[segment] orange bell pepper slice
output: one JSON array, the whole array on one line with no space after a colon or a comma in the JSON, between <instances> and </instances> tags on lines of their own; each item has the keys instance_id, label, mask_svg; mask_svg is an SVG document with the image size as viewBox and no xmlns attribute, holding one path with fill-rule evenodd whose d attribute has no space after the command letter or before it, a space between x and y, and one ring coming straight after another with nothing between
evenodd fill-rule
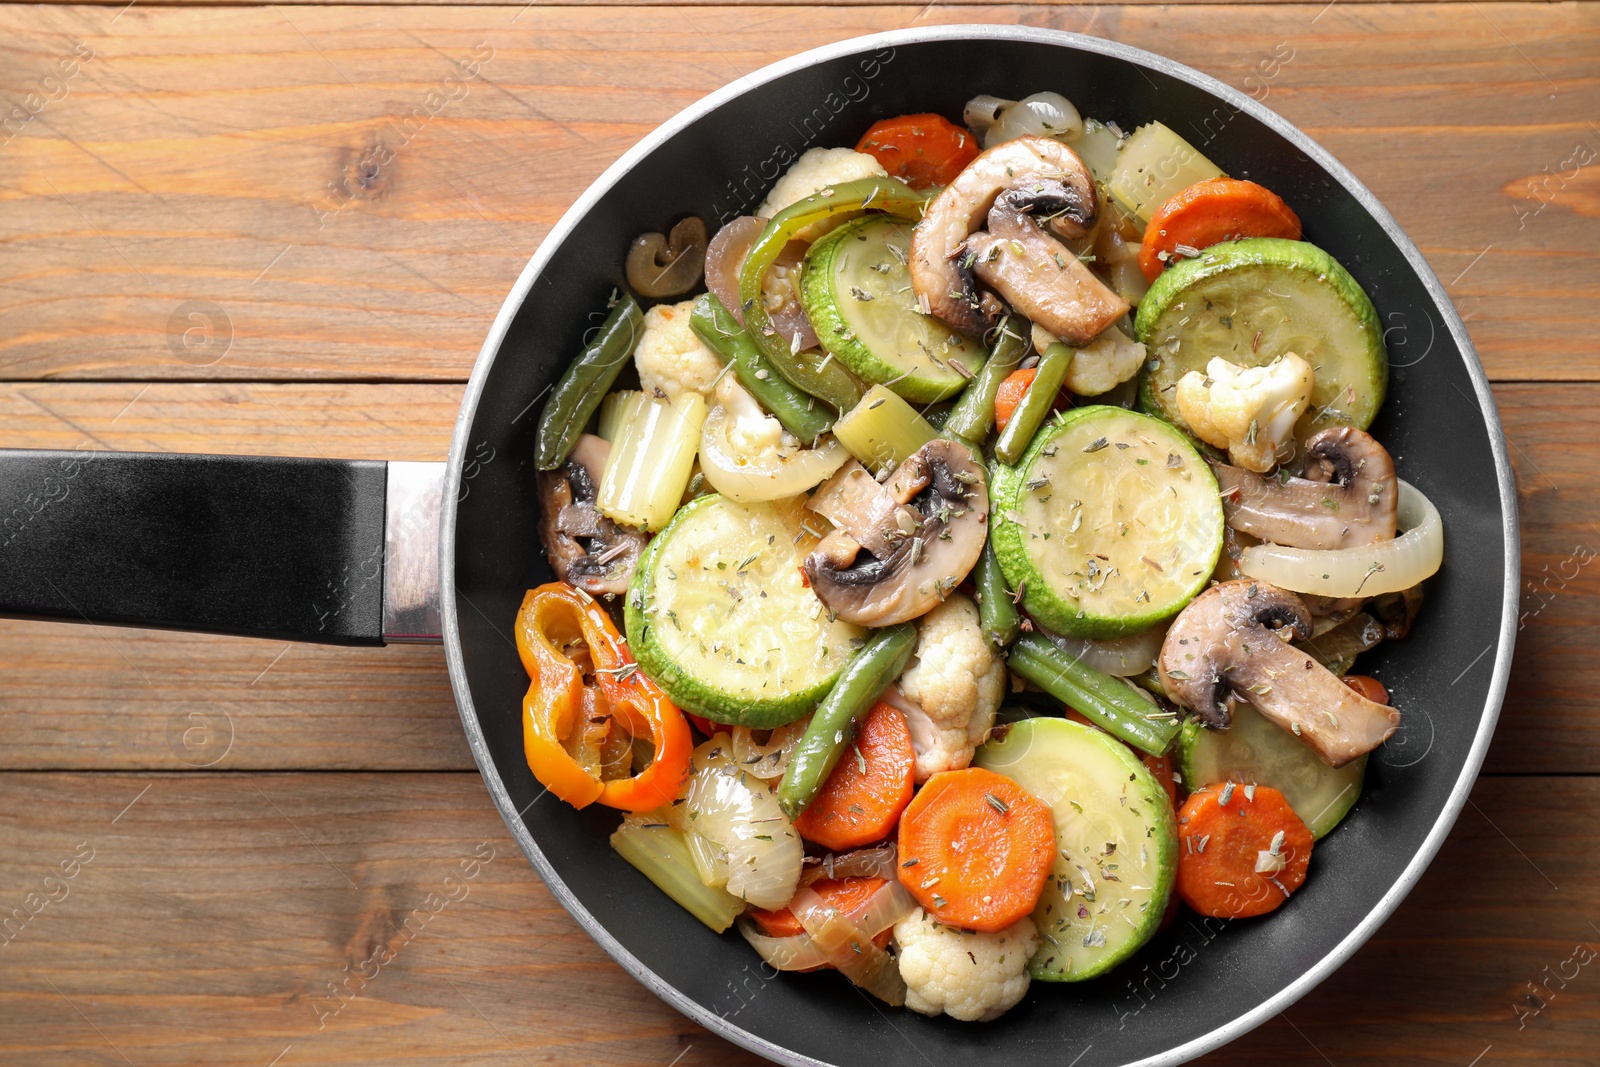
<instances>
[{"instance_id":1,"label":"orange bell pepper slice","mask_svg":"<svg viewBox=\"0 0 1600 1067\"><path fill-rule=\"evenodd\" d=\"M638 667L607 613L586 593L558 581L528 591L516 618L515 639L521 660L532 681L523 702L524 752L534 776L560 799L580 809L596 802L626 811L646 811L673 802L689 772L692 740L685 716ZM656 750L651 764L634 777L603 782L575 759L565 744L580 727L585 707L604 706L633 737L650 736ZM597 692L585 696L585 673L592 674Z\"/></svg>"}]
</instances>

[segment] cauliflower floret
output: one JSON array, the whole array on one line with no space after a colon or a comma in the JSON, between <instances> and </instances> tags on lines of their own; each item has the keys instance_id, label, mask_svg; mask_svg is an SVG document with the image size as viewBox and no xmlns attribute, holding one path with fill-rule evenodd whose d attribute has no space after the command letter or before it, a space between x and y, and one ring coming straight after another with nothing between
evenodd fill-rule
<instances>
[{"instance_id":1,"label":"cauliflower floret","mask_svg":"<svg viewBox=\"0 0 1600 1067\"><path fill-rule=\"evenodd\" d=\"M782 425L776 418L768 415L750 393L731 374L724 377L715 388L716 403L722 405L729 417L726 434L729 445L738 456L758 457L774 451L784 443Z\"/></svg>"},{"instance_id":2,"label":"cauliflower floret","mask_svg":"<svg viewBox=\"0 0 1600 1067\"><path fill-rule=\"evenodd\" d=\"M910 667L899 678L899 687L906 700L901 706L906 715L916 758L915 778L919 782L940 771L964 768L970 764L976 746L984 742L1006 689L1006 667L982 632L977 604L963 594L953 594L919 621L917 645Z\"/></svg>"},{"instance_id":3,"label":"cauliflower floret","mask_svg":"<svg viewBox=\"0 0 1600 1067\"><path fill-rule=\"evenodd\" d=\"M816 148L808 149L777 182L754 213L769 219L783 209L826 188L864 178L876 176L887 177L887 171L875 157L846 148ZM814 241L859 213L841 215L809 225L798 232L795 239L809 242Z\"/></svg>"},{"instance_id":4,"label":"cauliflower floret","mask_svg":"<svg viewBox=\"0 0 1600 1067\"><path fill-rule=\"evenodd\" d=\"M1218 448L1226 448L1233 464L1260 473L1268 472L1277 464L1279 454L1291 452L1293 429L1298 418L1308 409L1313 385L1313 370L1305 359L1288 352L1269 365L1247 369L1220 358L1210 359L1205 375L1192 370L1179 381L1176 391L1177 412L1197 437Z\"/></svg>"},{"instance_id":5,"label":"cauliflower floret","mask_svg":"<svg viewBox=\"0 0 1600 1067\"><path fill-rule=\"evenodd\" d=\"M1075 350L1068 370L1065 384L1072 393L1081 396L1097 396L1107 392L1136 375L1147 358L1144 344L1130 338L1117 327L1113 326L1103 331L1087 345ZM1048 346L1057 342L1057 338L1036 324L1032 329L1032 342L1041 357Z\"/></svg>"},{"instance_id":6,"label":"cauliflower floret","mask_svg":"<svg viewBox=\"0 0 1600 1067\"><path fill-rule=\"evenodd\" d=\"M894 926L894 938L899 947L898 963L901 976L907 985L906 1007L926 1015L946 1014L958 1020L987 1022L997 1018L1022 999L1031 982L1026 965L1040 944L1033 921L1028 916L992 935L965 931L939 924L928 913L920 909Z\"/></svg>"},{"instance_id":7,"label":"cauliflower floret","mask_svg":"<svg viewBox=\"0 0 1600 1067\"><path fill-rule=\"evenodd\" d=\"M692 299L673 305L657 305L644 314L643 330L635 350L634 357L643 390L648 394L674 399L683 392L693 392L708 396L724 365L690 328L690 318L694 303Z\"/></svg>"}]
</instances>

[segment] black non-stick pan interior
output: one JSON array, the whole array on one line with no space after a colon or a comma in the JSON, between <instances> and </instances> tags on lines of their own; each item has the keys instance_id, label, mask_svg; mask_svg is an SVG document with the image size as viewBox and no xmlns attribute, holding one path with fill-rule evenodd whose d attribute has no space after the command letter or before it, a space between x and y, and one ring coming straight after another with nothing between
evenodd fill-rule
<instances>
[{"instance_id":1,"label":"black non-stick pan interior","mask_svg":"<svg viewBox=\"0 0 1600 1067\"><path fill-rule=\"evenodd\" d=\"M743 1043L779 1059L874 1065L1070 1063L1118 1064L1203 1050L1258 1023L1263 1005L1367 932L1409 886L1461 803L1451 797L1475 771L1498 704L1509 647L1504 620L1516 577L1503 452L1475 358L1461 348L1459 324L1407 258L1406 249L1362 203L1364 194L1251 111L1237 94L1222 100L1174 65L1141 65L1106 43L1012 29L1012 39L877 41L751 85L693 120L626 170L567 228L559 225L484 353L456 448L456 459L492 457L461 472L453 538L456 646L451 649L459 696L488 781L530 854L543 856L558 894L610 934L602 942L677 1005ZM1289 905L1267 919L1224 924L1187 915L1111 976L1079 984L1035 984L1024 1002L997 1023L980 1026L924 1017L872 1003L835 974L773 975L735 933L712 935L612 852L606 841L619 816L604 808L577 812L541 792L523 759L519 707L528 682L508 635L524 590L551 577L539 545L532 459L541 392L558 376L622 279L622 258L631 238L693 212L711 224L753 208L782 166L808 146L852 145L875 119L916 110L959 118L964 100L980 91L1013 98L1044 89L1062 92L1086 114L1130 129L1158 118L1185 136L1230 174L1260 181L1284 197L1304 221L1306 239L1327 248L1366 286L1387 329L1394 368L1389 398L1373 431L1394 452L1402 475L1435 502L1447 523L1446 557L1414 634L1371 653L1368 666L1390 687L1407 720L1402 732L1370 764L1364 797L1342 826L1316 848L1309 880Z\"/></svg>"}]
</instances>

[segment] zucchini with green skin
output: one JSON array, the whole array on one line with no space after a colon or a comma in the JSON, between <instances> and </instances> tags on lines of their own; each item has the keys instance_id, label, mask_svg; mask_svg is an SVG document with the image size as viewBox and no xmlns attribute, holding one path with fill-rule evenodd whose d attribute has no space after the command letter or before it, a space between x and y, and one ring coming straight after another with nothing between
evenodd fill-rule
<instances>
[{"instance_id":1,"label":"zucchini with green skin","mask_svg":"<svg viewBox=\"0 0 1600 1067\"><path fill-rule=\"evenodd\" d=\"M1224 519L1215 477L1185 436L1166 422L1134 412L1102 405L1071 409L1046 422L1017 466L996 465L990 517L991 540L1008 584L1022 591L1022 607L1048 630L1085 638L1112 638L1141 631L1175 615L1205 587L1221 553Z\"/></svg>"},{"instance_id":2,"label":"zucchini with green skin","mask_svg":"<svg viewBox=\"0 0 1600 1067\"><path fill-rule=\"evenodd\" d=\"M641 668L679 707L717 722L771 729L809 714L851 659L853 642L865 635L861 628L833 619L803 580L801 564L808 547L797 518L772 504L740 504L711 493L682 506L663 532L652 539L638 563L625 605L627 639Z\"/></svg>"},{"instance_id":3,"label":"zucchini with green skin","mask_svg":"<svg viewBox=\"0 0 1600 1067\"><path fill-rule=\"evenodd\" d=\"M888 386L908 400L927 403L940 400L958 393L977 372L985 355L977 344L923 311L911 284L908 259L914 225L909 221L882 215L871 215L839 227L815 243L806 255L801 284L801 301L823 348L865 381Z\"/></svg>"},{"instance_id":4,"label":"zucchini with green skin","mask_svg":"<svg viewBox=\"0 0 1600 1067\"><path fill-rule=\"evenodd\" d=\"M809 806L828 779L852 737L853 725L865 717L882 693L904 669L915 646L917 633L915 625L904 623L874 631L817 708L792 754L778 789L779 804L792 820Z\"/></svg>"},{"instance_id":5,"label":"zucchini with green skin","mask_svg":"<svg viewBox=\"0 0 1600 1067\"><path fill-rule=\"evenodd\" d=\"M1178 848L1175 818L1167 794L1144 764L1122 744L1101 730L1059 718L1032 718L1011 724L1003 735L977 749L973 764L1007 776L1051 807L1056 829L1056 862L1032 917L1044 941L1028 967L1033 978L1045 981L1079 981L1103 974L1143 946L1157 931L1173 886Z\"/></svg>"},{"instance_id":6,"label":"zucchini with green skin","mask_svg":"<svg viewBox=\"0 0 1600 1067\"><path fill-rule=\"evenodd\" d=\"M542 411L536 441L536 464L539 470L553 470L565 463L577 441L630 357L643 331L643 314L634 296L624 291L618 297L608 316L594 337L568 367L554 388Z\"/></svg>"},{"instance_id":7,"label":"zucchini with green skin","mask_svg":"<svg viewBox=\"0 0 1600 1067\"><path fill-rule=\"evenodd\" d=\"M1210 784L1227 782L1268 786L1279 790L1318 840L1336 826L1360 798L1367 758L1365 754L1337 769L1329 766L1309 747L1242 701L1234 706L1231 724L1227 730L1208 729L1197 717L1186 721L1180 733L1176 752L1184 785L1192 791Z\"/></svg>"},{"instance_id":8,"label":"zucchini with green skin","mask_svg":"<svg viewBox=\"0 0 1600 1067\"><path fill-rule=\"evenodd\" d=\"M1296 423L1295 436L1301 443L1318 430L1343 424L1366 430L1383 402L1387 385L1388 365L1381 324L1369 298L1352 276L1329 254L1308 242L1271 238L1254 238L1209 246L1198 258L1184 260L1160 274L1139 308L1134 328L1151 356L1141 377L1140 408L1183 427L1176 403L1177 382L1192 370L1204 373L1210 358L1221 358L1244 368L1263 366L1291 351L1310 363L1314 375L1309 408Z\"/></svg>"}]
</instances>

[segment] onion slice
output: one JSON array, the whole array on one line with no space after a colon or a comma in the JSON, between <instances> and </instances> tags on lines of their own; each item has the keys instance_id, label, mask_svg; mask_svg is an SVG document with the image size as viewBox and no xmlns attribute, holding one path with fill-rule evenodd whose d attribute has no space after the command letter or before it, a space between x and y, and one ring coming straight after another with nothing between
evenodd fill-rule
<instances>
[{"instance_id":1,"label":"onion slice","mask_svg":"<svg viewBox=\"0 0 1600 1067\"><path fill-rule=\"evenodd\" d=\"M901 977L895 959L873 941L872 937L846 915L829 905L811 888L800 888L789 905L794 915L831 964L860 988L892 1006L902 1006L905 1000L906 984ZM873 899L894 887L903 889L897 881L889 883Z\"/></svg>"},{"instance_id":2,"label":"onion slice","mask_svg":"<svg viewBox=\"0 0 1600 1067\"><path fill-rule=\"evenodd\" d=\"M747 915L738 920L740 932L766 963L781 971L800 971L811 970L834 963L832 957L810 933L778 938L765 935ZM898 881L892 877L859 908L841 918L869 941L917 909L916 902ZM847 949L853 958L856 954L853 949ZM866 851L877 852L885 850L875 849Z\"/></svg>"},{"instance_id":3,"label":"onion slice","mask_svg":"<svg viewBox=\"0 0 1600 1067\"><path fill-rule=\"evenodd\" d=\"M1398 480L1398 524L1405 532L1396 538L1361 547L1335 550L1298 549L1265 543L1246 549L1237 568L1242 574L1294 592L1335 597L1369 597L1408 589L1437 572L1442 563L1444 540L1442 520L1436 508L1419 490L1403 480Z\"/></svg>"},{"instance_id":4,"label":"onion slice","mask_svg":"<svg viewBox=\"0 0 1600 1067\"><path fill-rule=\"evenodd\" d=\"M732 741L735 762L756 777L768 781L783 777L791 755L803 734L809 718L771 730L765 744L757 743L750 728L738 726L732 728Z\"/></svg>"},{"instance_id":5,"label":"onion slice","mask_svg":"<svg viewBox=\"0 0 1600 1067\"><path fill-rule=\"evenodd\" d=\"M812 938L806 933L787 937L772 937L761 933L756 923L747 916L741 916L737 921L739 931L765 962L780 971L806 971L823 967L829 963L828 957Z\"/></svg>"},{"instance_id":6,"label":"onion slice","mask_svg":"<svg viewBox=\"0 0 1600 1067\"><path fill-rule=\"evenodd\" d=\"M760 908L783 908L796 888L802 867L803 845L767 783L750 775L733 761L731 735L721 731L694 751L683 803L669 805L668 822L681 831L691 831L706 840L719 855L701 857L706 866L719 874L724 868L717 860L725 856L726 890Z\"/></svg>"},{"instance_id":7,"label":"onion slice","mask_svg":"<svg viewBox=\"0 0 1600 1067\"><path fill-rule=\"evenodd\" d=\"M701 428L699 458L704 478L720 493L739 503L756 503L797 496L833 475L851 456L832 435L823 434L812 449L798 443L785 444L782 428L733 377L725 377L716 389L717 405L712 408Z\"/></svg>"}]
</instances>

